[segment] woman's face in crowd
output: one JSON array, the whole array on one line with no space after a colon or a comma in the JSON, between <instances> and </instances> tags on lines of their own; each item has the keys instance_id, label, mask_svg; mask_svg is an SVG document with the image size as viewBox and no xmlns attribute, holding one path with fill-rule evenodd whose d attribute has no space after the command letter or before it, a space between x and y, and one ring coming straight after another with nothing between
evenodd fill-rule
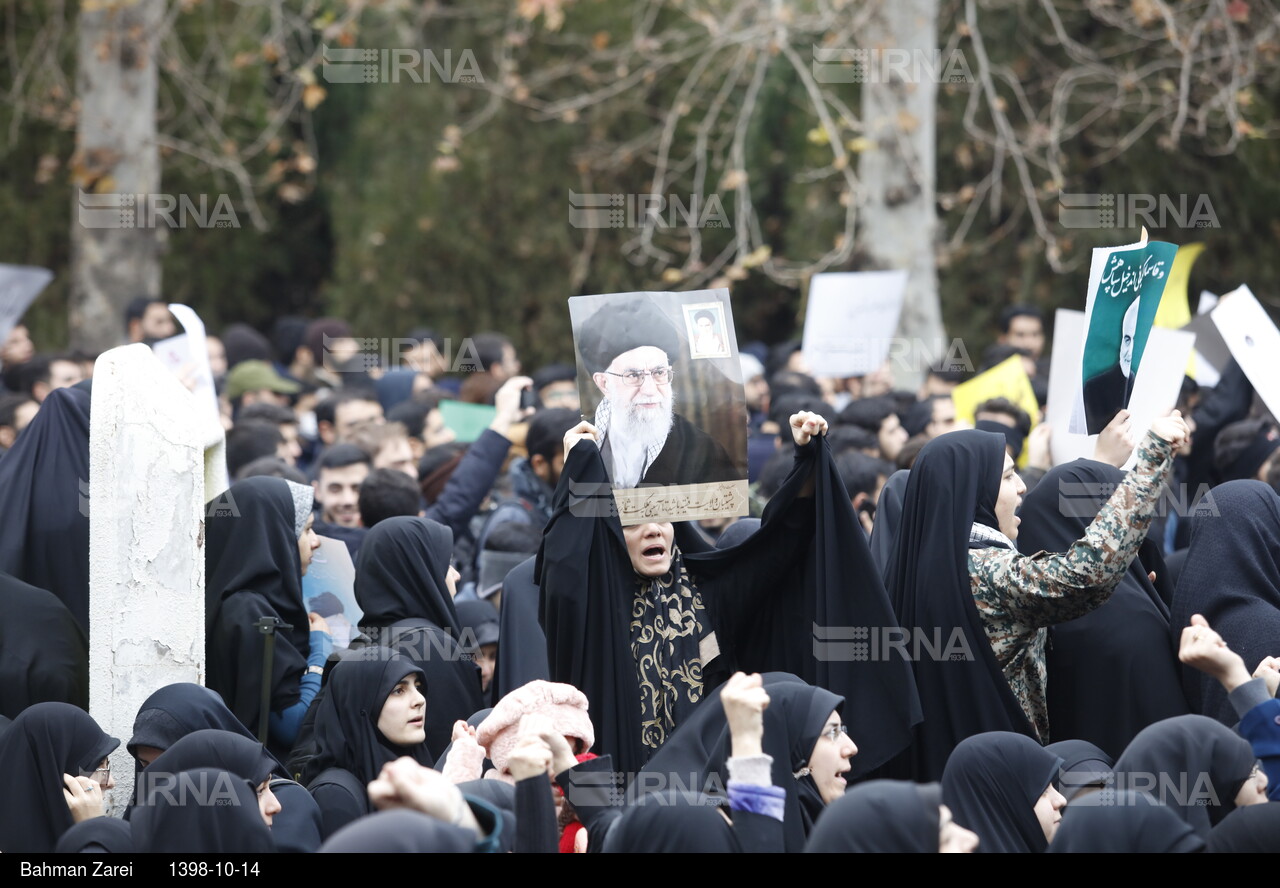
<instances>
[{"instance_id":1,"label":"woman's face in crowd","mask_svg":"<svg viewBox=\"0 0 1280 888\"><path fill-rule=\"evenodd\" d=\"M818 788L824 804L830 804L844 795L847 783L844 774L851 770L850 758L857 753L857 747L847 733L842 730L841 716L834 710L829 716L821 734L816 742L808 763L810 774Z\"/></svg>"},{"instance_id":2,"label":"woman's face in crowd","mask_svg":"<svg viewBox=\"0 0 1280 888\"><path fill-rule=\"evenodd\" d=\"M273 815L281 811L282 807L269 785L272 777L268 776L256 789L260 812L267 826L271 827L273 823Z\"/></svg>"},{"instance_id":3,"label":"woman's face in crowd","mask_svg":"<svg viewBox=\"0 0 1280 888\"><path fill-rule=\"evenodd\" d=\"M1022 500L1022 494L1026 492L1026 486L1016 471L1012 458L1006 452L998 497L995 509L1000 531L1011 540L1016 540L1020 521L1016 514Z\"/></svg>"},{"instance_id":4,"label":"woman's face in crowd","mask_svg":"<svg viewBox=\"0 0 1280 888\"><path fill-rule=\"evenodd\" d=\"M388 741L399 746L412 746L425 741L425 700L422 679L416 674L408 674L391 691L385 701L377 722L377 728Z\"/></svg>"},{"instance_id":5,"label":"woman's face in crowd","mask_svg":"<svg viewBox=\"0 0 1280 888\"><path fill-rule=\"evenodd\" d=\"M632 566L636 574L648 578L661 577L670 571L673 558L674 533L672 523L651 523L627 526L623 530Z\"/></svg>"},{"instance_id":6,"label":"woman's face in crowd","mask_svg":"<svg viewBox=\"0 0 1280 888\"><path fill-rule=\"evenodd\" d=\"M954 822L950 809L945 805L940 805L939 814L940 833L939 838L939 853L973 853L979 845L978 835Z\"/></svg>"},{"instance_id":7,"label":"woman's face in crowd","mask_svg":"<svg viewBox=\"0 0 1280 888\"><path fill-rule=\"evenodd\" d=\"M1047 840L1052 841L1062 818L1062 811L1066 804L1066 798L1050 782L1034 806L1035 813Z\"/></svg>"},{"instance_id":8,"label":"woman's face in crowd","mask_svg":"<svg viewBox=\"0 0 1280 888\"><path fill-rule=\"evenodd\" d=\"M1268 782L1267 776L1260 766L1256 765L1238 792L1235 798L1235 806L1240 807L1268 802L1267 792Z\"/></svg>"},{"instance_id":9,"label":"woman's face in crowd","mask_svg":"<svg viewBox=\"0 0 1280 888\"><path fill-rule=\"evenodd\" d=\"M318 536L313 529L314 515L310 515L307 519L302 533L299 538L298 542L301 565L301 574L305 575L311 562L313 553L321 544Z\"/></svg>"}]
</instances>

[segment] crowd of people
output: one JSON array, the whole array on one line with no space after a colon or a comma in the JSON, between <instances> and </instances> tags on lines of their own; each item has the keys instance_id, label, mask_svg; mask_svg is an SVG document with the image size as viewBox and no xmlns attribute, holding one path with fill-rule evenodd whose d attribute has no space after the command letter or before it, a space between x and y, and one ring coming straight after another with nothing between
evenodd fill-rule
<instances>
[{"instance_id":1,"label":"crowd of people","mask_svg":"<svg viewBox=\"0 0 1280 888\"><path fill-rule=\"evenodd\" d=\"M743 381L750 516L626 525L591 493L620 470L642 477L669 442L633 447L623 405L584 421L571 342L556 363L525 376L514 342L498 332L473 335L451 365L453 338L429 329L406 330L394 367L368 360L344 320L281 318L269 333L235 323L207 342L225 428L230 510L210 508L205 521L205 683L158 686L137 713L126 748L134 769L130 798L114 798L113 756L120 744L88 716L89 526L73 486L88 475L93 356L39 351L20 324L0 347L0 499L11 519L0 544L0 766L14 790L0 815L0 853L532 852L1280 852L1280 659L1280 433L1238 365L1230 362L1212 390L1186 378L1176 408L1138 436L1126 409L1110 420L1091 458L1056 464L1043 411L1047 388L1044 317L1032 306L1011 307L978 368L930 367L917 391L895 390L891 365L847 379L815 378L798 344L742 343L734 363ZM606 398L669 397L671 348L638 369L617 368L617 354L658 348L640 341L581 349ZM950 391L968 375L1020 355L1042 408L1038 416L1001 397L958 419ZM323 546L347 547L355 567L355 622L335 595L306 596L303 579ZM163 302L139 299L126 312L122 342L150 345L182 332ZM487 427L460 442L448 410L456 403L489 406ZM715 457L716 481L734 476L732 458L681 417L684 439ZM707 312L693 356L728 354ZM263 620L283 626L264 645Z\"/></svg>"}]
</instances>

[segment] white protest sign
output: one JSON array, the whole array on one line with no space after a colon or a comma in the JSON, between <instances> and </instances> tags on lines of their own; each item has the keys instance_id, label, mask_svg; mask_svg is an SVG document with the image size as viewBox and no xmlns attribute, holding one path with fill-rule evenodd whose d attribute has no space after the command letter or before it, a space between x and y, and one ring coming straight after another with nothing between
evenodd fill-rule
<instances>
[{"instance_id":1,"label":"white protest sign","mask_svg":"<svg viewBox=\"0 0 1280 888\"><path fill-rule=\"evenodd\" d=\"M1069 427L1074 405L1078 399L1083 410L1083 393L1081 385L1082 351L1085 327L1085 312L1058 308L1055 314L1046 414L1046 421L1052 426L1051 454L1055 464L1061 464L1079 458L1092 456L1096 437L1070 433Z\"/></svg>"},{"instance_id":2,"label":"white protest sign","mask_svg":"<svg viewBox=\"0 0 1280 888\"><path fill-rule=\"evenodd\" d=\"M4 342L25 313L28 307L53 278L53 273L45 268L0 264L0 343Z\"/></svg>"},{"instance_id":3,"label":"white protest sign","mask_svg":"<svg viewBox=\"0 0 1280 888\"><path fill-rule=\"evenodd\" d=\"M216 420L220 420L220 410L208 355L205 327L195 311L184 304L171 304L167 306L185 332L153 344L153 351L164 366L185 383Z\"/></svg>"},{"instance_id":4,"label":"white protest sign","mask_svg":"<svg viewBox=\"0 0 1280 888\"><path fill-rule=\"evenodd\" d=\"M1246 285L1242 285L1233 292L1223 296L1219 304L1210 315L1235 359L1260 397L1274 416L1280 416L1280 332Z\"/></svg>"},{"instance_id":5,"label":"white protest sign","mask_svg":"<svg viewBox=\"0 0 1280 888\"><path fill-rule=\"evenodd\" d=\"M803 338L802 351L813 375L840 378L865 375L882 366L889 352L903 303L908 272L901 270L817 274L811 279Z\"/></svg>"},{"instance_id":6,"label":"white protest sign","mask_svg":"<svg viewBox=\"0 0 1280 888\"><path fill-rule=\"evenodd\" d=\"M1195 335L1188 331L1163 328L1152 328L1148 349L1137 375L1129 408L1136 440L1141 441L1146 435L1155 419L1166 414L1176 406L1187 366L1196 340ZM1132 467L1136 460L1136 455L1129 460L1126 468Z\"/></svg>"}]
</instances>

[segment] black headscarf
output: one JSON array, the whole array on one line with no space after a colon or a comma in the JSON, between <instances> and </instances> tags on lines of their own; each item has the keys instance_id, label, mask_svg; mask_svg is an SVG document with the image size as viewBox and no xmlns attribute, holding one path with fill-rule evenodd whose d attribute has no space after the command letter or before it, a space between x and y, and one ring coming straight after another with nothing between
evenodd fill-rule
<instances>
[{"instance_id":1,"label":"black headscarf","mask_svg":"<svg viewBox=\"0 0 1280 888\"><path fill-rule=\"evenodd\" d=\"M1191 517L1191 538L1186 560L1175 591L1170 628L1175 648L1192 615L1200 612L1233 650L1241 655L1250 670L1265 657L1276 653L1280 631L1280 496L1267 484L1247 479L1221 484L1210 491L1212 506ZM1232 726L1238 719L1219 681L1188 666L1183 669L1183 685L1193 710Z\"/></svg>"},{"instance_id":2,"label":"black headscarf","mask_svg":"<svg viewBox=\"0 0 1280 888\"><path fill-rule=\"evenodd\" d=\"M868 543L872 558L888 587L888 566L901 522L904 498L910 470L898 470L889 477L882 489L876 510L872 533Z\"/></svg>"},{"instance_id":3,"label":"black headscarf","mask_svg":"<svg viewBox=\"0 0 1280 888\"><path fill-rule=\"evenodd\" d=\"M1120 754L1136 734L1149 724L1190 712L1182 688L1176 645L1171 643L1168 610L1139 559L1135 558L1106 603L1082 617L1053 626L1046 652L1048 713L1051 737L1081 739L1094 743L1114 758ZM1026 497L1019 512L1022 521L1017 542L1022 553L1030 555L1040 551L1063 553L1084 536L1090 524L1125 477L1121 469L1099 462L1081 459L1052 469Z\"/></svg>"},{"instance_id":4,"label":"black headscarf","mask_svg":"<svg viewBox=\"0 0 1280 888\"><path fill-rule=\"evenodd\" d=\"M63 775L88 777L119 744L119 740L106 734L86 712L70 704L50 702L37 704L23 711L0 737L0 771L6 775L5 805L0 806L0 853L52 853L59 837L74 824L65 798Z\"/></svg>"},{"instance_id":5,"label":"black headscarf","mask_svg":"<svg viewBox=\"0 0 1280 888\"><path fill-rule=\"evenodd\" d=\"M125 854L135 851L130 824L114 817L104 816L89 819L74 825L59 838L55 848L56 854L81 853L96 853Z\"/></svg>"},{"instance_id":6,"label":"black headscarf","mask_svg":"<svg viewBox=\"0 0 1280 888\"><path fill-rule=\"evenodd\" d=\"M383 520L369 531L356 562L355 595L362 611L365 631L381 645L397 650L425 672L428 702L426 715L427 745L433 757L439 758L451 741L453 723L483 707L480 670L459 643L461 626L446 581L452 553L452 532L442 524L423 518L400 517Z\"/></svg>"},{"instance_id":7,"label":"black headscarf","mask_svg":"<svg viewBox=\"0 0 1280 888\"><path fill-rule=\"evenodd\" d=\"M892 658L866 659L815 654L829 627L843 640L850 627L886 627L896 622L824 437L795 450L794 468L766 508L760 529L742 544L722 550L691 551L689 534L676 527L679 557L673 559L673 578L682 563L709 619L700 629L714 631L720 655L701 663L698 678L705 694L735 670L750 672L784 671L831 690L848 701L844 714L860 753L853 761L853 777L869 771L903 749L920 714L908 664ZM610 754L618 771L632 775L643 766L650 751L641 741L640 689L629 624L636 595L636 580L619 520L601 513L595 491L609 491L608 475L598 449L589 442L569 452L555 499L556 510L546 530L538 560L541 595L540 620L546 633L551 680L572 684L588 696L599 751ZM812 499L799 496L811 477L815 485Z\"/></svg>"},{"instance_id":8,"label":"black headscarf","mask_svg":"<svg viewBox=\"0 0 1280 888\"><path fill-rule=\"evenodd\" d=\"M1005 732L991 732L967 738L958 745L947 762L942 778L943 801L952 811L955 822L976 833L980 840L978 853L1023 853L1044 851L1048 842L1033 808L1058 772L1063 760L1024 735Z\"/></svg>"},{"instance_id":9,"label":"black headscarf","mask_svg":"<svg viewBox=\"0 0 1280 888\"><path fill-rule=\"evenodd\" d=\"M212 768L200 768L173 774L173 783L153 787L149 797L137 809L130 823L136 850L141 853L190 854L271 853L275 851L270 830L261 815L255 785L226 771Z\"/></svg>"},{"instance_id":10,"label":"black headscarf","mask_svg":"<svg viewBox=\"0 0 1280 888\"><path fill-rule=\"evenodd\" d=\"M139 709L133 728L133 734L127 744L128 751L136 758L138 746L149 746L165 751L188 734L209 729L234 733L251 740L255 737L234 715L215 691L193 683L175 683L161 688L148 697Z\"/></svg>"},{"instance_id":11,"label":"black headscarf","mask_svg":"<svg viewBox=\"0 0 1280 888\"><path fill-rule=\"evenodd\" d=\"M533 680L549 680L550 674L547 658L546 638L538 621L539 591L534 572L536 557L530 557L509 572L504 580L499 617L501 642L494 676L495 700Z\"/></svg>"},{"instance_id":12,"label":"black headscarf","mask_svg":"<svg viewBox=\"0 0 1280 888\"><path fill-rule=\"evenodd\" d=\"M87 635L89 631L89 433L90 395L87 388L76 387L52 390L33 420L0 462L0 514L5 515L5 532L0 535L0 571L58 596Z\"/></svg>"},{"instance_id":13,"label":"black headscarf","mask_svg":"<svg viewBox=\"0 0 1280 888\"><path fill-rule=\"evenodd\" d=\"M1069 803L1083 790L1091 787L1102 788L1110 785L1113 779L1114 759L1099 747L1085 740L1066 740L1046 745L1045 749L1064 760L1056 780L1060 791Z\"/></svg>"},{"instance_id":14,"label":"black headscarf","mask_svg":"<svg viewBox=\"0 0 1280 888\"><path fill-rule=\"evenodd\" d=\"M1068 805L1048 853L1196 853L1204 849L1204 840L1173 811L1144 794L1125 790L1112 793L1105 804Z\"/></svg>"},{"instance_id":15,"label":"black headscarf","mask_svg":"<svg viewBox=\"0 0 1280 888\"><path fill-rule=\"evenodd\" d=\"M323 844L320 853L472 853L476 840L473 833L413 810L400 809L380 812L362 818L338 831Z\"/></svg>"},{"instance_id":16,"label":"black headscarf","mask_svg":"<svg viewBox=\"0 0 1280 888\"><path fill-rule=\"evenodd\" d=\"M826 807L815 782L809 774L798 778L793 775L806 767L821 733L833 711L843 712L847 701L829 691L811 685L788 673L765 673L762 680L771 702L764 712L763 751L773 757L773 785L785 788L787 795L784 820L785 845L788 853L802 850L810 828ZM661 775L663 779L652 781L666 789L677 780L713 798L722 797L729 778L727 762L731 754L731 738L720 695L719 687L700 703L690 718L645 765L631 795L639 798L649 784L644 775Z\"/></svg>"},{"instance_id":17,"label":"black headscarf","mask_svg":"<svg viewBox=\"0 0 1280 888\"><path fill-rule=\"evenodd\" d=\"M385 764L406 755L426 767L431 767L433 761L425 743L403 748L390 742L376 727L387 696L405 676L415 675L425 682L427 677L413 662L388 649L370 646L353 652L334 667L329 677L324 696L317 705L314 736L318 749L317 755L308 764L301 781L308 785L327 768L338 768L351 772L363 784L374 781ZM426 710L430 710L432 703L428 686Z\"/></svg>"},{"instance_id":18,"label":"black headscarf","mask_svg":"<svg viewBox=\"0 0 1280 888\"><path fill-rule=\"evenodd\" d=\"M1250 853L1267 852L1274 853L1280 850L1280 804L1267 803L1247 806L1233 811L1211 832L1205 850L1209 853Z\"/></svg>"},{"instance_id":19,"label":"black headscarf","mask_svg":"<svg viewBox=\"0 0 1280 888\"><path fill-rule=\"evenodd\" d=\"M609 831L602 850L606 853L742 853L743 849L732 827L719 812L714 804L682 792L667 791L643 796L623 814Z\"/></svg>"},{"instance_id":20,"label":"black headscarf","mask_svg":"<svg viewBox=\"0 0 1280 888\"><path fill-rule=\"evenodd\" d=\"M1211 828L1235 808L1235 797L1251 773L1256 760L1250 743L1217 721L1200 715L1184 715L1151 725L1138 734L1115 764L1115 772L1120 788L1148 791L1190 825L1202 839L1207 839Z\"/></svg>"},{"instance_id":21,"label":"black headscarf","mask_svg":"<svg viewBox=\"0 0 1280 888\"><path fill-rule=\"evenodd\" d=\"M234 716L216 692L195 684L176 683L159 689L145 701L135 718L133 735L126 746L136 759L138 746L149 746L162 750L169 750L182 739L194 733L231 733L259 750L263 749L255 737ZM307 853L315 850L320 844L320 811L308 791L296 783L279 780L272 786L281 803L281 811L275 815L272 826L272 835L278 851ZM273 773L279 778L290 778L286 767L269 753ZM142 781L135 776L135 801ZM135 762L137 775L143 772L140 763ZM125 817L131 817L132 807Z\"/></svg>"},{"instance_id":22,"label":"black headscarf","mask_svg":"<svg viewBox=\"0 0 1280 888\"><path fill-rule=\"evenodd\" d=\"M413 517L395 517L378 522L367 534L356 562L355 592L366 626L384 627L407 618L425 619L456 637L460 628L452 597L447 589L446 579L453 548L453 536L449 528L435 521Z\"/></svg>"},{"instance_id":23,"label":"black headscarf","mask_svg":"<svg viewBox=\"0 0 1280 888\"><path fill-rule=\"evenodd\" d=\"M271 776L278 763L257 741L232 732L211 729L197 731L180 739L154 760L143 775L172 774L200 768L212 768L229 771L237 777L248 780L255 788Z\"/></svg>"},{"instance_id":24,"label":"black headscarf","mask_svg":"<svg viewBox=\"0 0 1280 888\"><path fill-rule=\"evenodd\" d=\"M943 661L926 655L912 661L924 716L901 772L920 780L938 780L953 748L966 737L993 731L1007 731L1034 736L1034 730L1004 676L991 647L972 594L968 564L971 524L978 523L997 530L999 526L995 511L1006 456L1002 437L988 432L961 430L937 437L922 448L908 477L901 522L889 564L887 585L900 625L908 633L938 634L949 639L958 627L973 658Z\"/></svg>"},{"instance_id":25,"label":"black headscarf","mask_svg":"<svg viewBox=\"0 0 1280 888\"><path fill-rule=\"evenodd\" d=\"M86 633L63 602L50 592L36 588L5 574L0 574L0 611L4 616L0 621L0 714L13 719L28 706L42 702L65 702L87 710L89 701L88 644Z\"/></svg>"},{"instance_id":26,"label":"black headscarf","mask_svg":"<svg viewBox=\"0 0 1280 888\"><path fill-rule=\"evenodd\" d=\"M301 681L309 652L309 618L303 602L295 504L289 485L283 479L259 476L240 481L208 506L206 521L206 645L209 687L220 693L237 719L252 732L258 731L265 639L254 624L261 617L277 617L292 628L277 632L272 667L270 711L279 712L299 702Z\"/></svg>"},{"instance_id":27,"label":"black headscarf","mask_svg":"<svg viewBox=\"0 0 1280 888\"><path fill-rule=\"evenodd\" d=\"M852 852L875 853L938 853L940 843L940 806L942 802L941 787L938 783L922 784L889 780L874 780L850 788L843 797L830 805L814 828L804 851L820 853Z\"/></svg>"}]
</instances>

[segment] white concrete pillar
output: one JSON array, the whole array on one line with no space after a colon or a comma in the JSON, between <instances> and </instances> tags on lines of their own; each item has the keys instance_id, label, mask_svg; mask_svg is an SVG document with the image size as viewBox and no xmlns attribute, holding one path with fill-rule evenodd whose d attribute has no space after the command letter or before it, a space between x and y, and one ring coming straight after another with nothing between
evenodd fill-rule
<instances>
[{"instance_id":1,"label":"white concrete pillar","mask_svg":"<svg viewBox=\"0 0 1280 888\"><path fill-rule=\"evenodd\" d=\"M203 519L205 502L227 488L223 433L192 394L166 369L146 346L138 344L106 351L95 364L90 423L90 712L104 730L123 741L111 761L115 786L112 809L120 811L132 793L133 762L125 749L139 705L158 688L174 682L204 682L204 580Z\"/></svg>"}]
</instances>

